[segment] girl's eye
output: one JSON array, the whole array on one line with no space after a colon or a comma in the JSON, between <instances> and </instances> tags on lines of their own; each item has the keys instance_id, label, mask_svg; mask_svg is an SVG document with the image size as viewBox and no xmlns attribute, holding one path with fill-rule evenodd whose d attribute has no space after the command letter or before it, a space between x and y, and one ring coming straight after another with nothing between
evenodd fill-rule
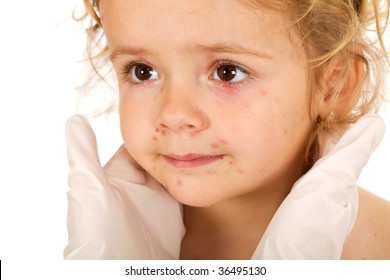
<instances>
[{"instance_id":1,"label":"girl's eye","mask_svg":"<svg viewBox=\"0 0 390 280\"><path fill-rule=\"evenodd\" d=\"M139 83L144 82L150 80L155 80L159 78L159 76L156 70L155 70L151 67L145 64L139 63L131 66L129 70L131 77L132 81L136 83Z\"/></svg>"},{"instance_id":2,"label":"girl's eye","mask_svg":"<svg viewBox=\"0 0 390 280\"><path fill-rule=\"evenodd\" d=\"M234 65L226 64L227 65L222 65L217 68L214 72L212 76L213 80L219 80L227 82L239 82L243 80L249 76L249 74L244 70L239 67Z\"/></svg>"}]
</instances>

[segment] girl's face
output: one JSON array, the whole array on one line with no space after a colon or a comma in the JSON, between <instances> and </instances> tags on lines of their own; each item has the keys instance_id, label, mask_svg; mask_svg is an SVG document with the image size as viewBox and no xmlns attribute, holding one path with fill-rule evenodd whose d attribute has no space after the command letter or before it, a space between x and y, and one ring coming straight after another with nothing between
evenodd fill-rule
<instances>
[{"instance_id":1,"label":"girl's face","mask_svg":"<svg viewBox=\"0 0 390 280\"><path fill-rule=\"evenodd\" d=\"M297 37L284 29L284 16L265 10L256 10L245 6L239 1L213 0L152 1L118 0L113 1L103 0L100 5L103 26L119 84L121 129L126 148L138 163L154 177L180 202L194 206L210 206L222 201L239 199L261 193L270 195L279 191L287 192L300 175L300 170L306 142L311 126L307 104L308 72L305 53Z\"/></svg>"}]
</instances>

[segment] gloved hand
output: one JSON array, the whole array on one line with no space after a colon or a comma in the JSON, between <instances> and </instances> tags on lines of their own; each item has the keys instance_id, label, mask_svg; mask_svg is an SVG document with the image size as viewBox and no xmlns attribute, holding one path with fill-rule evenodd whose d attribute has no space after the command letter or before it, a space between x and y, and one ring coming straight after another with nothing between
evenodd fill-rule
<instances>
[{"instance_id":1,"label":"gloved hand","mask_svg":"<svg viewBox=\"0 0 390 280\"><path fill-rule=\"evenodd\" d=\"M337 143L329 143L329 149L326 155L319 160L306 174L295 183L290 193L276 212L264 234L254 254L251 259L340 259L344 243L354 224L358 209L358 196L356 182L362 169L384 135L384 125L382 119L375 115L366 115L347 130Z\"/></svg>"},{"instance_id":2,"label":"gloved hand","mask_svg":"<svg viewBox=\"0 0 390 280\"><path fill-rule=\"evenodd\" d=\"M64 259L174 259L179 256L181 241L184 231L181 206L151 177L131 158L126 149L122 146L108 163L102 168L98 156L95 136L86 119L80 116L73 116L68 120L66 132L68 147L68 156L70 167L68 201L68 218L67 222L69 238L68 244L64 251Z\"/></svg>"}]
</instances>

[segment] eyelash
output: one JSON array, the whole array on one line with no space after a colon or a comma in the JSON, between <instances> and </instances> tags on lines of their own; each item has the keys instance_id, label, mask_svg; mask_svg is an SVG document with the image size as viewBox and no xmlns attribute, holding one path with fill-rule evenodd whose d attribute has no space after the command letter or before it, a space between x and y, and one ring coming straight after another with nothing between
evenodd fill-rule
<instances>
[{"instance_id":1,"label":"eyelash","mask_svg":"<svg viewBox=\"0 0 390 280\"><path fill-rule=\"evenodd\" d=\"M244 67L240 64L231 60L226 59L222 59L215 62L211 67L211 73L208 79L217 82L221 86L226 87L230 87L234 88L241 87L246 85L248 81L252 79L250 72ZM240 81L234 82L218 80L212 78L214 72L219 68L226 66L232 66L236 67L245 74L248 76ZM134 82L129 76L131 72L132 67L143 64L149 66L154 69L150 64L140 61L135 61L124 64L121 68L121 78L127 83L133 86L141 85L145 85L154 80L149 80L142 82Z\"/></svg>"}]
</instances>

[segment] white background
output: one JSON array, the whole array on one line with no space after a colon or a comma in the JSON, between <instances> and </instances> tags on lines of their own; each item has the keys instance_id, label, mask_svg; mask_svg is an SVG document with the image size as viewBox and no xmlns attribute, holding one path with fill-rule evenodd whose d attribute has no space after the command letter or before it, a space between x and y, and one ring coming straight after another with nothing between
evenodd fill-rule
<instances>
[{"instance_id":1,"label":"white background","mask_svg":"<svg viewBox=\"0 0 390 280\"><path fill-rule=\"evenodd\" d=\"M82 59L83 37L80 26L70 18L73 10L82 0L56 1L52 0L26 1L4 1L0 7L0 130L0 256L1 260L62 261L62 251L67 242L66 223L66 198L68 169L64 133L66 119L75 112L76 94L74 87L82 67L77 61ZM359 183L369 190L390 200L390 137L388 133L363 172ZM115 151L120 141L117 126L110 127L114 122L95 122L103 162ZM389 131L390 118L386 117L386 121Z\"/></svg>"}]
</instances>

